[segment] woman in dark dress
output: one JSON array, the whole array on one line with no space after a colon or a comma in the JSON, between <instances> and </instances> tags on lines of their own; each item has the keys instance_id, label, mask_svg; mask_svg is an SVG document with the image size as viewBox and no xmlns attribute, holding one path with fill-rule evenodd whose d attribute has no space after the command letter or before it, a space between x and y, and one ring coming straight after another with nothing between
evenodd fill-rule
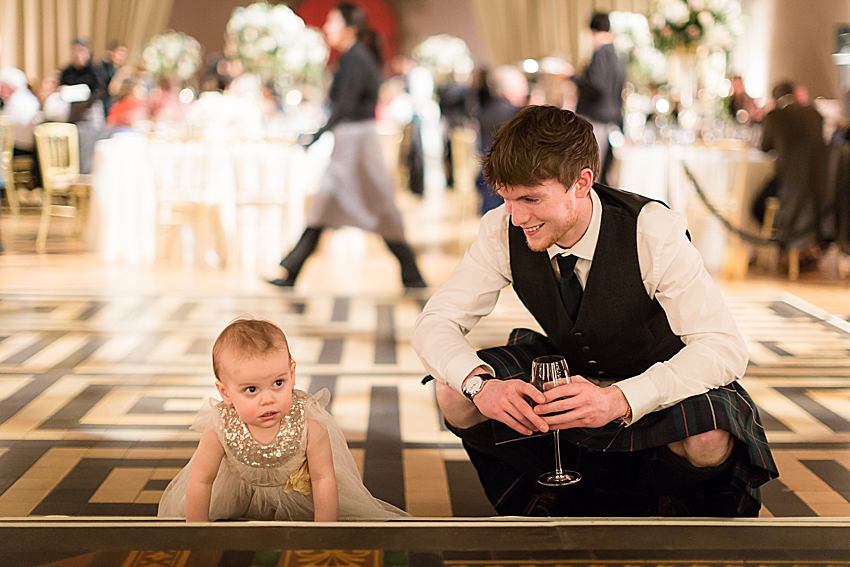
<instances>
[{"instance_id":1,"label":"woman in dark dress","mask_svg":"<svg viewBox=\"0 0 850 567\"><path fill-rule=\"evenodd\" d=\"M314 138L329 130L333 131L335 141L330 163L322 179L319 191L308 214L307 227L296 246L280 263L285 272L285 277L269 281L276 286L293 287L305 261L314 252L323 229L351 226L379 234L400 263L402 282L407 289L427 287L418 269L413 251L405 240L401 216L393 200L394 186L385 166L375 121L375 111L382 77L375 54L363 41L368 31L365 12L353 3L341 3L329 13L323 28L328 45L341 53L329 92L331 115L326 124Z\"/></svg>"}]
</instances>

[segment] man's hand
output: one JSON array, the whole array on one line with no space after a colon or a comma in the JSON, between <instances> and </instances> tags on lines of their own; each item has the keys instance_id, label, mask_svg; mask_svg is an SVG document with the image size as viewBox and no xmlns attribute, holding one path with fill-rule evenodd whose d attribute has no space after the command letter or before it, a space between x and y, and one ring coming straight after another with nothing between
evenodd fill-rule
<instances>
[{"instance_id":1,"label":"man's hand","mask_svg":"<svg viewBox=\"0 0 850 567\"><path fill-rule=\"evenodd\" d=\"M500 421L523 435L529 435L538 431L545 432L549 431L549 426L543 418L535 413L528 401L530 399L537 403L542 403L547 400L542 393L529 383L517 379L507 380L492 379L485 382L483 388L473 397L473 402L480 412L486 417Z\"/></svg>"},{"instance_id":2,"label":"man's hand","mask_svg":"<svg viewBox=\"0 0 850 567\"><path fill-rule=\"evenodd\" d=\"M628 402L620 389L615 386L604 388L599 387L580 376L572 376L571 383L553 388L545 393L546 402L535 407L533 411L542 416L551 429L565 429L577 427L601 427L626 414L629 408Z\"/></svg>"}]
</instances>

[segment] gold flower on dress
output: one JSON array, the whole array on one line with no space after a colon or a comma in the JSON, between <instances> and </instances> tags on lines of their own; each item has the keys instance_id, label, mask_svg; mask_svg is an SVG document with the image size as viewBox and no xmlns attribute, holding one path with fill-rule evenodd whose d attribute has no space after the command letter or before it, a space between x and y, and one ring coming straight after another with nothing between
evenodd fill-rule
<instances>
[{"instance_id":1,"label":"gold flower on dress","mask_svg":"<svg viewBox=\"0 0 850 567\"><path fill-rule=\"evenodd\" d=\"M312 492L311 478L309 472L307 460L305 460L299 467L292 472L288 479L284 488L284 493L288 493L295 491L308 495Z\"/></svg>"}]
</instances>

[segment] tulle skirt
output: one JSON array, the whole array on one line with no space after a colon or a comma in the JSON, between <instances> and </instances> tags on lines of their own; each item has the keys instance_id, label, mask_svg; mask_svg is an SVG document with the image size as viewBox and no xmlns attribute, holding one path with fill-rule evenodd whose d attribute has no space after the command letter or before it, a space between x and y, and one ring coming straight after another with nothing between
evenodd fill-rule
<instances>
[{"instance_id":1,"label":"tulle skirt","mask_svg":"<svg viewBox=\"0 0 850 567\"><path fill-rule=\"evenodd\" d=\"M285 492L284 487L289 474L301 463L293 463L294 467L280 467L290 470L275 481L274 471L248 467L237 462L226 454L223 459L212 487L209 517L211 521L230 519L276 520L312 520L314 516L312 496L295 491ZM323 390L306 401L306 418L320 422L327 430L330 438L339 495L339 520L379 520L410 516L405 512L372 496L363 484L341 429L324 407L330 398L328 390ZM172 479L159 502L158 517L185 517L185 499L189 478L195 457ZM192 429L203 431L212 427L219 427L214 399L200 410ZM261 486L271 483L275 486Z\"/></svg>"}]
</instances>

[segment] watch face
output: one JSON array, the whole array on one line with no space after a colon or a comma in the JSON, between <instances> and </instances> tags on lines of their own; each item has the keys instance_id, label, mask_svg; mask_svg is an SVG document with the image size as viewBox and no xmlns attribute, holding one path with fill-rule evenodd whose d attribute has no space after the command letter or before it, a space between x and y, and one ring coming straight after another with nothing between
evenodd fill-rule
<instances>
[{"instance_id":1,"label":"watch face","mask_svg":"<svg viewBox=\"0 0 850 567\"><path fill-rule=\"evenodd\" d=\"M463 390L466 395L470 397L477 393L483 385L483 379L479 376L476 375L469 378L465 383L463 387Z\"/></svg>"}]
</instances>

